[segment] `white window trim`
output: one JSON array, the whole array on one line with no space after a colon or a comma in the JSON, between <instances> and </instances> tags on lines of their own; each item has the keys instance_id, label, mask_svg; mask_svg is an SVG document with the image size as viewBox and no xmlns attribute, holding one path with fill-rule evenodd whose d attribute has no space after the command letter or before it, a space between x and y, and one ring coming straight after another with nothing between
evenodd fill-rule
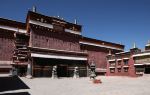
<instances>
[{"instance_id":1,"label":"white window trim","mask_svg":"<svg viewBox=\"0 0 150 95\"><path fill-rule=\"evenodd\" d=\"M123 66L123 68L128 68L130 66Z\"/></svg>"},{"instance_id":2,"label":"white window trim","mask_svg":"<svg viewBox=\"0 0 150 95\"><path fill-rule=\"evenodd\" d=\"M108 67L111 69L115 69L115 67Z\"/></svg>"},{"instance_id":3,"label":"white window trim","mask_svg":"<svg viewBox=\"0 0 150 95\"><path fill-rule=\"evenodd\" d=\"M113 62L117 60L113 59L112 60L108 60L109 62Z\"/></svg>"},{"instance_id":4,"label":"white window trim","mask_svg":"<svg viewBox=\"0 0 150 95\"><path fill-rule=\"evenodd\" d=\"M123 58L123 60L129 60L129 58Z\"/></svg>"},{"instance_id":5,"label":"white window trim","mask_svg":"<svg viewBox=\"0 0 150 95\"><path fill-rule=\"evenodd\" d=\"M117 61L122 61L122 59L117 59Z\"/></svg>"}]
</instances>

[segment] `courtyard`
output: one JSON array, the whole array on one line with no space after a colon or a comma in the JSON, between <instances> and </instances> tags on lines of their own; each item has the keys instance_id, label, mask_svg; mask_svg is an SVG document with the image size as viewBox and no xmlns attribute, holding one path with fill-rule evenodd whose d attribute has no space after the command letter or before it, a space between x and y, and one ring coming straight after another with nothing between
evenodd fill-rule
<instances>
[{"instance_id":1,"label":"courtyard","mask_svg":"<svg viewBox=\"0 0 150 95\"><path fill-rule=\"evenodd\" d=\"M124 77L102 76L97 77L97 78L102 80L102 84L93 84L91 80L88 78L81 78L77 79L71 78L61 78L57 79L45 78L38 78L28 79L24 77L19 78L24 84L28 86L28 89L17 89L15 90L1 91L0 94L5 95L11 95L11 94L6 94L7 93L25 93L23 94L17 94L18 95L149 95L150 93L150 76L148 75L144 75L146 76L136 78L126 77ZM5 85L9 85L8 83L4 84L4 82L3 81L3 86L1 85L2 87ZM16 94L12 94L13 95L17 95Z\"/></svg>"}]
</instances>

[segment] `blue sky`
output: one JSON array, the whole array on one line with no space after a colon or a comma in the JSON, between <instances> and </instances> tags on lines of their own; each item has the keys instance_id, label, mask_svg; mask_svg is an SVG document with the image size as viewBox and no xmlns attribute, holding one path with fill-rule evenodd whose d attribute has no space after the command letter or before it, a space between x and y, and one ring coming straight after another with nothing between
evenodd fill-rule
<instances>
[{"instance_id":1,"label":"blue sky","mask_svg":"<svg viewBox=\"0 0 150 95\"><path fill-rule=\"evenodd\" d=\"M121 43L125 45L125 50L127 50L131 48L134 42L135 42L138 48L144 49L144 47L148 40L150 40L150 0L1 0L0 7L0 17L2 17L19 21L25 22L26 14L27 16L27 11L32 8L34 4L37 8L37 12L47 15L52 16L57 16L58 14L66 20L70 22L74 22L74 19L77 18L79 24L83 26L82 34L85 36L97 39L102 40L118 43Z\"/></svg>"}]
</instances>

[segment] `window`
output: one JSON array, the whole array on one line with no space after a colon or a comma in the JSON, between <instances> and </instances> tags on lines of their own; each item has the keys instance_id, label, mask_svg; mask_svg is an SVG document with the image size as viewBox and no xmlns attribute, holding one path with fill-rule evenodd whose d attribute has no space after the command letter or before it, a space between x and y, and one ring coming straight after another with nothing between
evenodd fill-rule
<instances>
[{"instance_id":1,"label":"window","mask_svg":"<svg viewBox=\"0 0 150 95\"><path fill-rule=\"evenodd\" d=\"M118 72L121 72L121 68L117 68Z\"/></svg>"},{"instance_id":2,"label":"window","mask_svg":"<svg viewBox=\"0 0 150 95\"><path fill-rule=\"evenodd\" d=\"M118 65L121 65L121 61L118 61Z\"/></svg>"},{"instance_id":3,"label":"window","mask_svg":"<svg viewBox=\"0 0 150 95\"><path fill-rule=\"evenodd\" d=\"M128 60L124 60L124 65L128 65Z\"/></svg>"},{"instance_id":4,"label":"window","mask_svg":"<svg viewBox=\"0 0 150 95\"><path fill-rule=\"evenodd\" d=\"M143 74L143 73L145 69L144 67L136 67L136 74Z\"/></svg>"},{"instance_id":5,"label":"window","mask_svg":"<svg viewBox=\"0 0 150 95\"><path fill-rule=\"evenodd\" d=\"M110 73L114 73L115 72L115 68L110 68Z\"/></svg>"},{"instance_id":6,"label":"window","mask_svg":"<svg viewBox=\"0 0 150 95\"><path fill-rule=\"evenodd\" d=\"M115 62L110 62L110 66L115 66Z\"/></svg>"},{"instance_id":7,"label":"window","mask_svg":"<svg viewBox=\"0 0 150 95\"><path fill-rule=\"evenodd\" d=\"M124 72L128 72L128 67L126 67L125 69L124 67Z\"/></svg>"}]
</instances>

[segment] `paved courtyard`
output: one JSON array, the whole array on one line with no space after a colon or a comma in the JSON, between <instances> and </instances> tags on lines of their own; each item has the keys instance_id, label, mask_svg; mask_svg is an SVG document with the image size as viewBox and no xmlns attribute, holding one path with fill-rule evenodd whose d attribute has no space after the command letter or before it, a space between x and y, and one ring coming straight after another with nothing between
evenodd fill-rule
<instances>
[{"instance_id":1,"label":"paved courtyard","mask_svg":"<svg viewBox=\"0 0 150 95\"><path fill-rule=\"evenodd\" d=\"M27 92L31 94L32 95L150 95L150 76L146 76L137 78L125 77L111 77L101 76L97 78L99 78L102 80L102 84L93 84L91 80L88 78L82 78L78 79L68 78L55 79L45 78L41 78L27 79L23 77L20 79L31 89L23 89L11 91L6 91L9 92Z\"/></svg>"}]
</instances>

